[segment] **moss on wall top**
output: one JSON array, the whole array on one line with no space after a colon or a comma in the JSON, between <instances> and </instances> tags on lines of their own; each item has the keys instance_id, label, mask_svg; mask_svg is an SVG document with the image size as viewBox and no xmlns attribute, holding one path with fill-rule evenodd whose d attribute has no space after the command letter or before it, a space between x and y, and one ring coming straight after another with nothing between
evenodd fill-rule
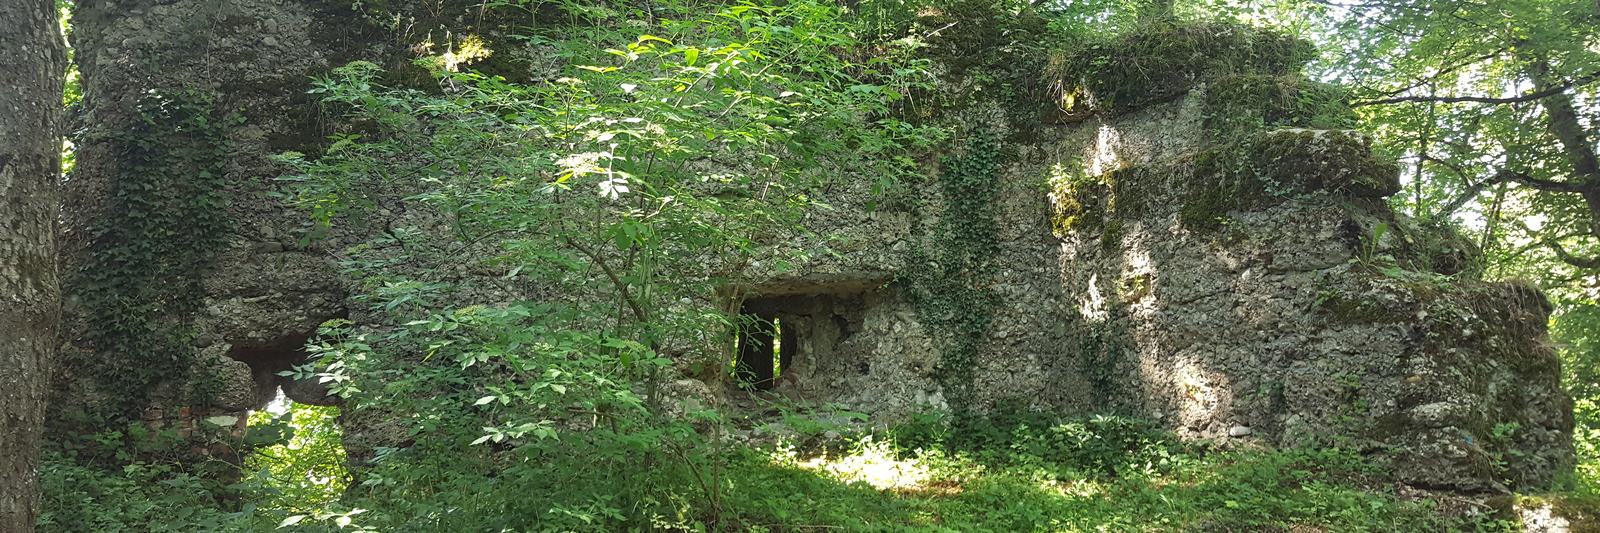
<instances>
[{"instance_id":1,"label":"moss on wall top","mask_svg":"<svg viewBox=\"0 0 1600 533\"><path fill-rule=\"evenodd\" d=\"M1044 74L1046 79L1054 81L1061 97L1062 121L1068 121L1095 113L1119 114L1172 99L1208 80L1241 75L1280 76L1295 74L1315 56L1315 47L1307 41L1243 25L1212 23L1177 24L1170 22L1157 22L1109 40L1094 42L1054 55Z\"/></svg>"},{"instance_id":2,"label":"moss on wall top","mask_svg":"<svg viewBox=\"0 0 1600 533\"><path fill-rule=\"evenodd\" d=\"M1199 153L1194 162L1194 177L1180 213L1180 220L1191 229L1206 231L1219 229L1229 210L1263 206L1284 198L1323 191L1360 198L1383 198L1399 191L1399 167L1395 162L1372 156L1369 139L1354 131L1285 129L1268 132L1236 144Z\"/></svg>"},{"instance_id":3,"label":"moss on wall top","mask_svg":"<svg viewBox=\"0 0 1600 533\"><path fill-rule=\"evenodd\" d=\"M1231 139L1269 128L1350 129L1357 125L1358 117L1346 103L1347 93L1342 87L1310 81L1298 73L1283 75L1250 74L1225 76L1209 81L1204 90L1203 129L1209 134L1222 139Z\"/></svg>"},{"instance_id":4,"label":"moss on wall top","mask_svg":"<svg viewBox=\"0 0 1600 533\"><path fill-rule=\"evenodd\" d=\"M1047 88L1039 76L1047 60L1046 43L1053 39L1049 22L1024 4L1009 4L992 0L937 0L916 12L910 35L925 36L925 46L918 50L919 55L936 63L943 83L935 89L914 89L900 109L900 118L915 123L946 123L960 120L962 111L978 106L998 103L1012 127L1004 141L1033 142L1042 115L1053 109Z\"/></svg>"},{"instance_id":5,"label":"moss on wall top","mask_svg":"<svg viewBox=\"0 0 1600 533\"><path fill-rule=\"evenodd\" d=\"M1380 198L1390 196L1400 190L1399 167L1395 162L1372 156L1369 138L1353 131L1335 130L1284 129L1267 132L1246 143L1242 150L1244 170L1251 171L1260 179L1276 182L1282 192L1301 194L1322 190L1363 198ZM1229 172L1230 168L1217 168L1216 171Z\"/></svg>"},{"instance_id":6,"label":"moss on wall top","mask_svg":"<svg viewBox=\"0 0 1600 533\"><path fill-rule=\"evenodd\" d=\"M1132 167L1056 185L1053 195L1055 211L1052 221L1055 232L1099 231L1108 218L1133 219L1145 217L1153 208L1151 197L1169 189L1178 201L1180 221L1191 230L1214 231L1225 225L1228 211L1272 205L1293 196L1324 192L1355 198L1381 198L1399 191L1399 167L1395 162L1372 156L1369 139L1353 131L1286 129L1268 132L1234 144L1198 152L1192 156L1158 165Z\"/></svg>"}]
</instances>

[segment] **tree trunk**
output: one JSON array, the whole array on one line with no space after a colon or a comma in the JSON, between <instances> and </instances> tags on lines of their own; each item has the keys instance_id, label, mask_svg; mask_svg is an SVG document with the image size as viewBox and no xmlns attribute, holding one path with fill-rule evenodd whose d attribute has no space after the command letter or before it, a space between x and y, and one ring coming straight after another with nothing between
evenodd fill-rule
<instances>
[{"instance_id":1,"label":"tree trunk","mask_svg":"<svg viewBox=\"0 0 1600 533\"><path fill-rule=\"evenodd\" d=\"M54 3L50 0L0 0L0 70L8 78L0 88L0 301L0 424L0 533L33 532L39 508L37 472L51 357L57 340L59 313L56 237L62 148L59 127L66 54Z\"/></svg>"},{"instance_id":2,"label":"tree trunk","mask_svg":"<svg viewBox=\"0 0 1600 533\"><path fill-rule=\"evenodd\" d=\"M1600 237L1600 160L1574 106L1572 95L1563 93L1540 100L1547 116L1546 128L1562 146L1572 167L1572 174L1565 182L1576 185L1588 208L1591 220L1589 230L1592 236ZM1562 80L1552 74L1552 68L1549 61L1540 54L1530 60L1526 72L1534 82L1537 89L1544 90L1562 86ZM1571 255L1557 243L1552 241L1551 247L1562 261L1581 268L1593 268L1600 264L1600 257L1582 258Z\"/></svg>"}]
</instances>

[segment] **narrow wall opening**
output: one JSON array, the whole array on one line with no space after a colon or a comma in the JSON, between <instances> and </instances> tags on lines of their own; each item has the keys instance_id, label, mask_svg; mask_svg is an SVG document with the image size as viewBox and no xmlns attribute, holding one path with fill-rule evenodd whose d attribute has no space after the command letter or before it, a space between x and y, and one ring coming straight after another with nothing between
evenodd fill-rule
<instances>
[{"instance_id":1,"label":"narrow wall opening","mask_svg":"<svg viewBox=\"0 0 1600 533\"><path fill-rule=\"evenodd\" d=\"M281 373L293 371L295 367L313 362L304 346L315 333L303 333L242 345L235 345L226 353L229 358L246 363L251 369L256 386L257 410L276 399L280 394L297 403L318 406L338 406L343 404L342 398L329 393L325 384L315 379L296 380Z\"/></svg>"},{"instance_id":2,"label":"narrow wall opening","mask_svg":"<svg viewBox=\"0 0 1600 533\"><path fill-rule=\"evenodd\" d=\"M829 401L843 390L841 379L850 378L871 364L865 338L854 338L863 328L864 312L868 305L869 294L857 293L834 294L825 293L763 297L748 299L742 307L737 354L732 371L740 388L748 392L775 392L794 399Z\"/></svg>"},{"instance_id":3,"label":"narrow wall opening","mask_svg":"<svg viewBox=\"0 0 1600 533\"><path fill-rule=\"evenodd\" d=\"M791 317L787 328L782 318L771 312L762 313L750 312L747 307L741 314L741 327L738 339L738 350L733 372L739 387L748 391L771 391L780 383L792 383L794 379L794 356L798 350L798 343L795 318Z\"/></svg>"}]
</instances>

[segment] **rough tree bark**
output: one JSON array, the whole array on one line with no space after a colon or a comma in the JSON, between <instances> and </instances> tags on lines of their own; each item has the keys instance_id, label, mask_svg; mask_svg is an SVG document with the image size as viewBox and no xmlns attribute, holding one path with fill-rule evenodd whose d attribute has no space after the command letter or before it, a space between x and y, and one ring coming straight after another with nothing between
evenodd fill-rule
<instances>
[{"instance_id":1,"label":"rough tree bark","mask_svg":"<svg viewBox=\"0 0 1600 533\"><path fill-rule=\"evenodd\" d=\"M53 0L0 0L0 71L6 78L0 85L0 533L32 532L39 510L37 474L50 360L57 340L59 313L56 237L61 165L60 117L66 52Z\"/></svg>"}]
</instances>

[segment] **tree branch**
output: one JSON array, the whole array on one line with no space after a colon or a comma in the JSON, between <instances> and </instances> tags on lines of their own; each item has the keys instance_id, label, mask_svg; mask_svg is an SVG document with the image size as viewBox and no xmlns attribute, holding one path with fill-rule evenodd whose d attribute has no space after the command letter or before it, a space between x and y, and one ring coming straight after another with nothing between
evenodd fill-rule
<instances>
[{"instance_id":1,"label":"tree branch","mask_svg":"<svg viewBox=\"0 0 1600 533\"><path fill-rule=\"evenodd\" d=\"M1524 173L1502 169L1493 176L1470 186L1442 209L1433 215L1435 219L1448 217L1472 200L1486 188L1509 181L1519 182L1539 191L1565 193L1588 193L1596 187L1566 182L1534 178ZM1446 162L1424 154L1420 160L1442 165L1456 173L1465 180L1467 175L1460 169Z\"/></svg>"},{"instance_id":2,"label":"tree branch","mask_svg":"<svg viewBox=\"0 0 1600 533\"><path fill-rule=\"evenodd\" d=\"M567 244L587 256L599 266L621 293L623 300L627 303L638 322L647 322L647 316L642 308L629 293L627 284L623 282L603 259L598 256L592 249L581 244L569 237L563 237Z\"/></svg>"},{"instance_id":3,"label":"tree branch","mask_svg":"<svg viewBox=\"0 0 1600 533\"><path fill-rule=\"evenodd\" d=\"M1478 183L1471 185L1442 209L1432 216L1436 220L1447 218L1477 196L1485 189L1491 186L1515 179L1509 172L1502 171L1494 176ZM1434 160L1424 155L1424 161L1431 161L1449 166L1441 161Z\"/></svg>"},{"instance_id":4,"label":"tree branch","mask_svg":"<svg viewBox=\"0 0 1600 533\"><path fill-rule=\"evenodd\" d=\"M1580 258L1569 254L1555 239L1546 240L1545 244L1550 247L1563 262L1576 267L1588 269L1600 268L1600 257L1590 258Z\"/></svg>"},{"instance_id":5,"label":"tree branch","mask_svg":"<svg viewBox=\"0 0 1600 533\"><path fill-rule=\"evenodd\" d=\"M1588 84L1600 78L1600 71L1569 81L1564 84L1514 97L1506 98L1468 97L1448 97L1433 95L1400 97L1350 103L1351 108L1357 107L1412 102L1458 103L1467 102L1495 104L1507 104L1533 101L1561 94L1571 88Z\"/></svg>"},{"instance_id":6,"label":"tree branch","mask_svg":"<svg viewBox=\"0 0 1600 533\"><path fill-rule=\"evenodd\" d=\"M1503 47L1493 52L1472 60L1442 69L1430 76L1426 79L1415 83L1409 86L1383 93L1382 96L1388 97L1408 91L1434 82L1445 75L1465 67L1490 59L1497 57L1507 51L1507 48Z\"/></svg>"},{"instance_id":7,"label":"tree branch","mask_svg":"<svg viewBox=\"0 0 1600 533\"><path fill-rule=\"evenodd\" d=\"M1523 173L1502 170L1500 174L1506 174L1511 179L1525 184L1540 191L1568 193L1584 193L1593 190L1593 186L1535 178Z\"/></svg>"}]
</instances>

